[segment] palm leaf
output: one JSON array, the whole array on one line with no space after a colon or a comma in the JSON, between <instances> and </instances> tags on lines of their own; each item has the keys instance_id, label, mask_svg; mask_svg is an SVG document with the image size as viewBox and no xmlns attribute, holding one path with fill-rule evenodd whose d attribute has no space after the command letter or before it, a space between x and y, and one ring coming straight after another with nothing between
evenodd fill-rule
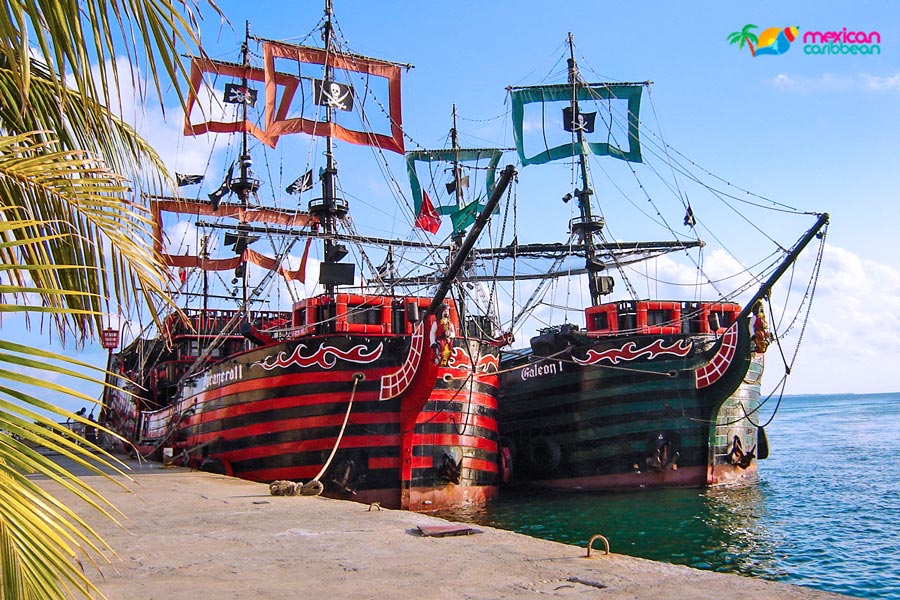
<instances>
[{"instance_id":1,"label":"palm leaf","mask_svg":"<svg viewBox=\"0 0 900 600\"><path fill-rule=\"evenodd\" d=\"M165 270L154 253L150 239L150 222L145 210L124 197L128 189L120 178L89 153L59 150L46 133L0 138L0 237L3 241L0 252L3 264L29 277L35 289L52 291L42 296L42 305L69 312L63 313L81 341L103 328L104 298L118 298L125 307L138 299L152 308L155 297L164 296Z\"/></svg>"},{"instance_id":2,"label":"palm leaf","mask_svg":"<svg viewBox=\"0 0 900 600\"><path fill-rule=\"evenodd\" d=\"M194 24L199 12L197 0L11 0L0 13L0 270L4 275L0 290L0 312L49 315L63 339L71 331L79 343L98 333L107 312L139 302L153 310L156 297L164 297L165 267L151 248L147 213L130 199L130 186L156 186L168 179L159 157L134 130L105 107L120 105L125 84L133 85L142 104L154 89L162 106L163 88L173 84L177 91L188 76L177 54L200 45ZM86 395L48 380L47 374L102 383L103 369L93 369L94 376L80 373L88 366L71 358L0 339L0 595L5 599L50 599L102 595L85 574L80 561L103 562L112 551L78 515L24 474L38 472L113 520L118 513L90 487L31 446L42 445L96 472L111 468L112 457L74 435L42 413L88 422L41 399L50 390L90 401ZM124 52L131 77L125 78L114 58ZM139 74L132 65L140 64L146 71ZM93 63L101 65L94 76Z\"/></svg>"},{"instance_id":3,"label":"palm leaf","mask_svg":"<svg viewBox=\"0 0 900 600\"><path fill-rule=\"evenodd\" d=\"M16 61L19 56L28 56L28 50L34 50L48 67L60 98L69 98L62 92L67 85L73 85L80 97L92 100L101 105L109 106L121 83L116 56L124 52L130 69L130 81L136 86L140 101L145 100L149 91L141 76L132 65L143 64L148 69L146 75L157 95L162 99L163 81L175 83L188 79L186 69L178 57L182 49L199 47L199 37L193 25L200 13L197 0L20 0L7 3L7 8L0 20L0 33L7 42L2 50L24 97L30 96L33 65L26 61ZM109 71L101 67L96 77L90 66L97 63L109 66ZM222 15L214 3L208 0L203 4L208 4L217 14ZM69 109L70 100L63 109Z\"/></svg>"},{"instance_id":4,"label":"palm leaf","mask_svg":"<svg viewBox=\"0 0 900 600\"><path fill-rule=\"evenodd\" d=\"M10 133L20 134L28 132L53 131L61 148L82 150L101 155L112 171L123 174L127 179L157 188L173 183L168 177L165 166L158 154L132 127L105 107L91 100L80 99L77 91L69 88L59 89L54 85L50 74L45 67L36 64L28 98L22 96L13 69L0 66L0 121Z\"/></svg>"}]
</instances>

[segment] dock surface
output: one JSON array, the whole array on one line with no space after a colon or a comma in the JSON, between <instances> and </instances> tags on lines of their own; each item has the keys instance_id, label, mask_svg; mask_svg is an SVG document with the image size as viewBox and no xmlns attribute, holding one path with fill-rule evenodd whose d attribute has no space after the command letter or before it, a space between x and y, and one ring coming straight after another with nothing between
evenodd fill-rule
<instances>
[{"instance_id":1,"label":"dock surface","mask_svg":"<svg viewBox=\"0 0 900 600\"><path fill-rule=\"evenodd\" d=\"M164 468L154 463L131 463L133 482L126 482L125 489L97 475L84 478L127 516L122 528L76 501L69 502L120 555L101 567L102 575L85 562L90 575L110 600L291 599L303 598L444 599L559 598L651 599L772 600L848 598L837 594L729 574L721 574L615 554L615 540L610 540L613 554L605 555L600 540L588 559L586 549L477 525L477 535L424 536L421 530L438 531L454 523L430 515L391 510L378 510L359 503L314 497L271 496L267 485L180 468ZM57 484L41 479L41 485L69 501Z\"/></svg>"}]
</instances>

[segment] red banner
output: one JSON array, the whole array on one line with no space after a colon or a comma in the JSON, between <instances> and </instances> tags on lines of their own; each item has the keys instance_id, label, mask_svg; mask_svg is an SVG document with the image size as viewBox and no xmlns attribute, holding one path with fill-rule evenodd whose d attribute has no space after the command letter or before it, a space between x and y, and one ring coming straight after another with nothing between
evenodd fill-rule
<instances>
[{"instance_id":1,"label":"red banner","mask_svg":"<svg viewBox=\"0 0 900 600\"><path fill-rule=\"evenodd\" d=\"M352 55L329 54L323 49L266 41L263 45L265 62L264 66L266 86L266 134L273 137L293 133L305 133L309 135L330 136L355 144L374 146L403 154L404 150L401 109L400 66L385 61ZM388 82L389 104L389 115L391 126L391 135L351 130L336 123L298 117L286 119L286 107L293 99L297 87L285 86L280 103L276 106L278 81L276 77L275 58L295 60L300 63L327 65L332 68L363 73L386 78Z\"/></svg>"},{"instance_id":2,"label":"red banner","mask_svg":"<svg viewBox=\"0 0 900 600\"><path fill-rule=\"evenodd\" d=\"M264 131L248 120L236 121L222 121L208 120L196 123L191 122L191 115L195 108L200 112L202 118L208 118L208 115L202 115L202 109L196 107L197 101L204 82L204 74L237 78L263 83L268 87L265 70L260 68L240 65L196 57L192 57L191 66L190 90L185 113L184 135L200 135L208 132L219 133L233 133L246 131L270 147L275 147L278 136ZM299 79L282 73L273 73L272 84L274 90L279 85L284 86L284 101L272 111L276 118L284 119L287 113L289 102L299 84Z\"/></svg>"},{"instance_id":3,"label":"red banner","mask_svg":"<svg viewBox=\"0 0 900 600\"><path fill-rule=\"evenodd\" d=\"M235 270L244 260L270 270L278 268L287 281L295 280L303 282L305 278L306 252L299 268L295 272L279 266L276 260L247 248L242 255L221 259L204 258L194 255L175 255L166 253L163 246L162 212L199 216L226 217L235 219L243 223L260 223L275 224L287 227L305 227L314 225L317 221L307 213L264 208L248 208L234 204L221 204L215 212L209 202L169 199L151 199L150 206L153 223L152 231L154 248L159 254L167 266L185 268L198 268L209 271ZM310 245L307 241L307 252Z\"/></svg>"}]
</instances>

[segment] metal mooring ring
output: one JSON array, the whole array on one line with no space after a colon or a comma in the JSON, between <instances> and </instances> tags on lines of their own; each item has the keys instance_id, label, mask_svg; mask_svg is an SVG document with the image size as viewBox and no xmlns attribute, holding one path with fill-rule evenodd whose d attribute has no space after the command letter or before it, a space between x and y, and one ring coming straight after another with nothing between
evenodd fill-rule
<instances>
[{"instance_id":1,"label":"metal mooring ring","mask_svg":"<svg viewBox=\"0 0 900 600\"><path fill-rule=\"evenodd\" d=\"M592 546L595 540L599 539L603 541L606 555L610 554L609 547L609 542L605 536L597 534L591 537L587 545L587 552L586 557L589 558L591 557Z\"/></svg>"}]
</instances>

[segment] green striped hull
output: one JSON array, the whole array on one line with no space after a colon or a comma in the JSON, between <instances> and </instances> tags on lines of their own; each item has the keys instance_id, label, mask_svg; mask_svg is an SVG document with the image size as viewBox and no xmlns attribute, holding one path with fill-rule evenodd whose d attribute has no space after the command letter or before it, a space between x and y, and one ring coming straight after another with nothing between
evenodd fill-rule
<instances>
[{"instance_id":1,"label":"green striped hull","mask_svg":"<svg viewBox=\"0 0 900 600\"><path fill-rule=\"evenodd\" d=\"M699 387L697 373L709 368L722 344L715 336L623 336L600 339L572 338L539 354L509 354L501 365L499 411L501 443L507 447L512 461L506 477L514 483L570 489L615 489L678 486L702 486L755 478L756 460L745 460L746 466L734 463L733 440L737 435L745 455L757 445L754 412L759 405L762 356L749 351L748 335L741 334L727 365L710 385ZM585 357L624 348L691 348L680 355L665 352L649 353L631 358L584 364Z\"/></svg>"}]
</instances>

